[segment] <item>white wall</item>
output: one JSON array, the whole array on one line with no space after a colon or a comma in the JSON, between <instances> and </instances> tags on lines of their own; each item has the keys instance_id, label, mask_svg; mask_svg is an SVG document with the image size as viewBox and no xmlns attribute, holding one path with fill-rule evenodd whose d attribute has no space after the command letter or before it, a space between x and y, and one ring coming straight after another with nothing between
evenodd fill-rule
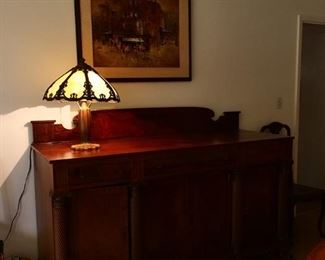
<instances>
[{"instance_id":1,"label":"white wall","mask_svg":"<svg viewBox=\"0 0 325 260\"><path fill-rule=\"evenodd\" d=\"M318 16L325 16L325 0L192 0L192 38L193 78L192 82L150 83L120 83L115 85L123 101L114 107L188 106L202 106L212 108L218 115L227 110L241 110L241 128L257 130L263 124L272 120L280 120L293 125L294 101L295 61L297 13ZM31 137L29 121L37 119L55 119L66 122L71 116L70 108L54 102L43 102L41 98L47 86L59 75L74 65L76 60L73 0L0 0L0 130L0 233L0 237L4 236L14 211L28 165L28 148L31 141ZM23 208L14 233L7 245L7 252L28 256L37 259L35 207L33 182L31 178L23 204ZM277 97L283 98L283 109L277 109Z\"/></svg>"}]
</instances>

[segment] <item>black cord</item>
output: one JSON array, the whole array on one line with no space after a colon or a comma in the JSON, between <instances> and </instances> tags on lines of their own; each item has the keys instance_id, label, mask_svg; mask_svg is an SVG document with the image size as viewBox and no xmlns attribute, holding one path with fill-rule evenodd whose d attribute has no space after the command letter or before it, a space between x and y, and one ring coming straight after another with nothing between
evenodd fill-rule
<instances>
[{"instance_id":1,"label":"black cord","mask_svg":"<svg viewBox=\"0 0 325 260\"><path fill-rule=\"evenodd\" d=\"M0 240L0 257L3 256L4 250L4 244L2 240Z\"/></svg>"},{"instance_id":2,"label":"black cord","mask_svg":"<svg viewBox=\"0 0 325 260\"><path fill-rule=\"evenodd\" d=\"M29 155L29 165L23 188L23 189L19 197L17 207L16 212L11 222L7 235L6 234L4 241L3 239L3 244L6 242L11 234L13 227L15 223L16 219L18 216L20 212L21 208L22 199L25 193L27 185L28 180L31 172L32 166L32 149L30 146Z\"/></svg>"}]
</instances>

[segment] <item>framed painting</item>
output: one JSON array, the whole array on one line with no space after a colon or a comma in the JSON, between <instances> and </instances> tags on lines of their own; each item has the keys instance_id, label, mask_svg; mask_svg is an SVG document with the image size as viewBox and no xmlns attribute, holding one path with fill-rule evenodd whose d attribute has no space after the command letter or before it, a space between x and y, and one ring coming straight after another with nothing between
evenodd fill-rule
<instances>
[{"instance_id":1,"label":"framed painting","mask_svg":"<svg viewBox=\"0 0 325 260\"><path fill-rule=\"evenodd\" d=\"M77 47L78 61L82 58L110 81L191 81L191 55L190 0L75 0Z\"/></svg>"}]
</instances>

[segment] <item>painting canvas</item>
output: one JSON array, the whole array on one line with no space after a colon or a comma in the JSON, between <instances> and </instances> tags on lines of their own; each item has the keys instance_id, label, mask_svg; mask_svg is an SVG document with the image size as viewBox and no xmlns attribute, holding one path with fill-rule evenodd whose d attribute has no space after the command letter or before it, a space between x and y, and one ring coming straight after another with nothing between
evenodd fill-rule
<instances>
[{"instance_id":1,"label":"painting canvas","mask_svg":"<svg viewBox=\"0 0 325 260\"><path fill-rule=\"evenodd\" d=\"M83 57L102 74L112 81L151 80L191 80L190 51L189 0L76 0L78 55Z\"/></svg>"}]
</instances>

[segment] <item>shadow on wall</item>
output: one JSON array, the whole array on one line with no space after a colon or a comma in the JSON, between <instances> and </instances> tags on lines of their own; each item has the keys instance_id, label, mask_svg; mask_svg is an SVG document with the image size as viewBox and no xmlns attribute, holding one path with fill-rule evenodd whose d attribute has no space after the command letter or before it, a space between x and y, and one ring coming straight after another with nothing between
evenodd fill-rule
<instances>
[{"instance_id":1,"label":"shadow on wall","mask_svg":"<svg viewBox=\"0 0 325 260\"><path fill-rule=\"evenodd\" d=\"M20 212L13 227L11 234L5 244L5 256L22 256L37 260L37 239L35 211L35 201L34 178L33 169L28 179L25 193L22 200ZM23 154L6 180L0 188L0 198L3 209L2 219L0 219L0 239L4 239L8 232L13 217L16 212L19 197L22 192L28 169L29 163L29 148Z\"/></svg>"},{"instance_id":2,"label":"shadow on wall","mask_svg":"<svg viewBox=\"0 0 325 260\"><path fill-rule=\"evenodd\" d=\"M30 236L21 232L16 232L15 237L15 239L10 239L15 241L9 241L5 248L5 260L8 257L18 256L26 258L36 260L38 256L34 254L35 248L34 244L37 244L37 238L34 236ZM1 225L0 226L1 230L9 228L9 226ZM17 247L16 244L20 246ZM26 252L30 252L31 253L26 253Z\"/></svg>"},{"instance_id":3,"label":"shadow on wall","mask_svg":"<svg viewBox=\"0 0 325 260\"><path fill-rule=\"evenodd\" d=\"M29 147L33 140L32 133L31 120L53 120L71 122L75 113L71 109L70 104L61 108L59 102L46 102L52 104L54 108L41 106L35 107L25 107L6 114L1 110L2 124L0 128L2 134L0 151L1 155L1 166L3 174L0 185L0 239L4 239L9 228L11 220L15 213L19 197L22 191L29 164ZM22 206L21 211L12 234L5 246L6 255L16 255L27 256L31 259L37 259L37 233L36 220L35 199L34 176L33 171L29 179L25 195L22 201ZM66 124L65 126L70 127Z\"/></svg>"}]
</instances>

